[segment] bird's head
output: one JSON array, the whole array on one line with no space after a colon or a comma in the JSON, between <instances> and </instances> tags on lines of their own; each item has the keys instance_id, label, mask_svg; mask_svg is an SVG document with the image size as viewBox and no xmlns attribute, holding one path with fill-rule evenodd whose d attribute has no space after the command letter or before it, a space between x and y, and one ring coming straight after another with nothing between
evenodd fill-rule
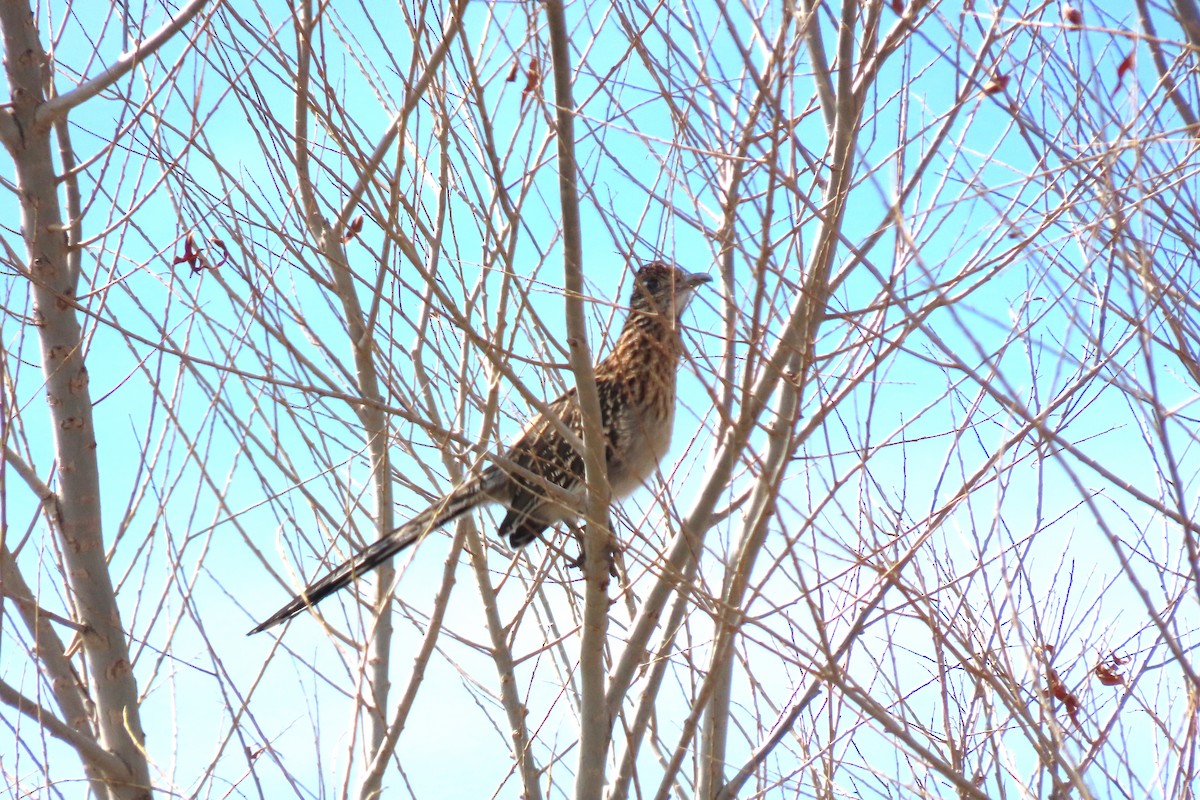
<instances>
[{"instance_id":1,"label":"bird's head","mask_svg":"<svg viewBox=\"0 0 1200 800\"><path fill-rule=\"evenodd\" d=\"M655 261L642 266L636 273L630 303L631 311L672 316L677 320L690 301L695 291L701 285L712 280L710 275L703 273L688 273L671 264Z\"/></svg>"}]
</instances>

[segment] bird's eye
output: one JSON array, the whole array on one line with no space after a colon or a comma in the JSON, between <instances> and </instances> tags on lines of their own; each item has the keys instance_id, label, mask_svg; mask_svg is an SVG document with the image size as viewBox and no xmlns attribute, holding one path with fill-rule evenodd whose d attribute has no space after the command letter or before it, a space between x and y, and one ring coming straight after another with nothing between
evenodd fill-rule
<instances>
[{"instance_id":1,"label":"bird's eye","mask_svg":"<svg viewBox=\"0 0 1200 800\"><path fill-rule=\"evenodd\" d=\"M659 279L656 277L645 278L644 285L649 292L653 293L658 291L659 287Z\"/></svg>"}]
</instances>

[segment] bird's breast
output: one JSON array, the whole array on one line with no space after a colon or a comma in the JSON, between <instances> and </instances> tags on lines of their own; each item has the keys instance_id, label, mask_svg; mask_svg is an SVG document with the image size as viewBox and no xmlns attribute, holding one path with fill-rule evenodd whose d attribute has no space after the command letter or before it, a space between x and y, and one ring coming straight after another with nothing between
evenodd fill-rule
<instances>
[{"instance_id":1,"label":"bird's breast","mask_svg":"<svg viewBox=\"0 0 1200 800\"><path fill-rule=\"evenodd\" d=\"M682 349L677 330L668 321L655 317L643 315L630 320L609 357L597 367L597 384L601 391L602 412L608 435L608 477L614 497L623 497L646 483L654 474L670 445L676 402L676 376Z\"/></svg>"},{"instance_id":2,"label":"bird's breast","mask_svg":"<svg viewBox=\"0 0 1200 800\"><path fill-rule=\"evenodd\" d=\"M623 410L622 418L618 423L618 442L609 464L609 478L614 497L623 497L646 483L655 472L661 460L669 449L674 421L673 390L667 403L661 402L659 392L646 397L650 402L631 402Z\"/></svg>"}]
</instances>

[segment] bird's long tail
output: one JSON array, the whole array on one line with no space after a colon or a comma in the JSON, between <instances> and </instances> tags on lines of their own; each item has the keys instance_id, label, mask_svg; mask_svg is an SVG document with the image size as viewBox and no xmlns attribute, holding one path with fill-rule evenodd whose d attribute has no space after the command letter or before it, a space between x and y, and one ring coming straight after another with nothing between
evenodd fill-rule
<instances>
[{"instance_id":1,"label":"bird's long tail","mask_svg":"<svg viewBox=\"0 0 1200 800\"><path fill-rule=\"evenodd\" d=\"M295 616L352 583L356 579L368 573L393 556L421 540L429 533L490 499L481 479L475 478L462 485L411 520L398 527L325 575L312 583L270 617L249 631L250 635L266 630Z\"/></svg>"}]
</instances>

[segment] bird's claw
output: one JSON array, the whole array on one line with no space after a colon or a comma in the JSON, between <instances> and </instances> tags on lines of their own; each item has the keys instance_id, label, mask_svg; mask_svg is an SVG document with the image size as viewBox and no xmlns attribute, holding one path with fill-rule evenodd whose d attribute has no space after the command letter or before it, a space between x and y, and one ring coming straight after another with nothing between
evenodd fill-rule
<instances>
[{"instance_id":1,"label":"bird's claw","mask_svg":"<svg viewBox=\"0 0 1200 800\"><path fill-rule=\"evenodd\" d=\"M615 579L619 578L619 572L617 568L616 557L620 551L614 536L607 536L605 551L605 556L608 566L608 575ZM575 557L567 559L567 569L578 569L583 570L585 566L585 538L582 530L574 529L573 534L579 546L579 554Z\"/></svg>"}]
</instances>

